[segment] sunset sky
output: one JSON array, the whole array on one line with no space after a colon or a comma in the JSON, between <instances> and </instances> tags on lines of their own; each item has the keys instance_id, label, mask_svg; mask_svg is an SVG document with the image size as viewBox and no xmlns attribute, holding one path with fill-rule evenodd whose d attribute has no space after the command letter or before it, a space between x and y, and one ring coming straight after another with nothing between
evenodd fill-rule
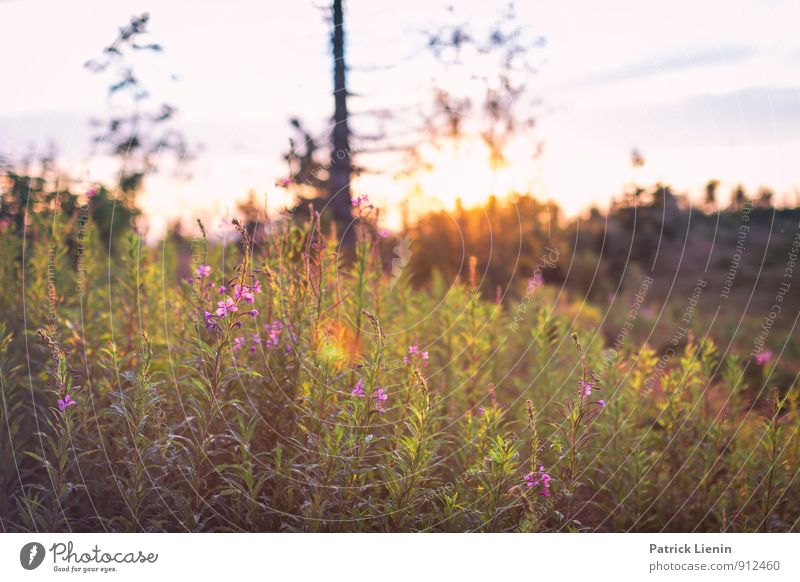
<instances>
[{"instance_id":1,"label":"sunset sky","mask_svg":"<svg viewBox=\"0 0 800 582\"><path fill-rule=\"evenodd\" d=\"M675 1L660 6L634 1L578 2L518 2L519 21L547 42L538 52L542 69L529 83L531 94L540 100L537 137L544 142L544 154L538 161L516 160L503 187L523 188L555 200L571 215L594 203L603 206L633 178L646 185L662 179L695 196L709 178L720 178L724 195L739 181L752 190L764 184L775 188L778 202L796 202L800 153L800 1L744 0L734 10L728 1ZM180 1L0 0L0 154L21 155L27 151L42 152L52 140L64 162L85 172L91 133L86 120L107 112L106 82L83 69L82 64L99 53L131 15L149 11L151 37L166 49L147 66L147 85L155 96L179 107L179 125L190 142L204 146L192 167L194 180L178 184L163 176L151 181L142 201L154 230L193 207L200 216L230 212L249 189L268 194L275 208L286 202L273 183L286 174L281 157L290 134L287 119L296 114L316 130L324 130L332 110L328 33L322 1L258 2L207 0ZM436 65L424 49L424 32L441 22L444 3L416 0L403 2L348 0L346 7L351 92L358 94L351 106L356 112L384 108L411 113L426 106ZM431 206L451 207L456 196L478 203L493 186L480 152L466 148L438 170L418 180ZM356 187L392 210L412 186L384 176L365 177ZM506 2L455 3L459 16L479 26ZM634 175L630 163L630 150L641 149L648 163Z\"/></svg>"}]
</instances>

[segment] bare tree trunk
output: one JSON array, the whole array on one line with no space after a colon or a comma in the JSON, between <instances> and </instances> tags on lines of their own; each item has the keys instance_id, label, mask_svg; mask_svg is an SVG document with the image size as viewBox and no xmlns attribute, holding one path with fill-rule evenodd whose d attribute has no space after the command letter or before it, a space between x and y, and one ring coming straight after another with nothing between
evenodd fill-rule
<instances>
[{"instance_id":1,"label":"bare tree trunk","mask_svg":"<svg viewBox=\"0 0 800 582\"><path fill-rule=\"evenodd\" d=\"M352 168L351 152L349 141L350 134L348 123L344 23L342 0L333 0L333 25L334 89L335 106L330 165L329 197L328 204L340 229L342 234L352 220L352 209L350 183Z\"/></svg>"}]
</instances>

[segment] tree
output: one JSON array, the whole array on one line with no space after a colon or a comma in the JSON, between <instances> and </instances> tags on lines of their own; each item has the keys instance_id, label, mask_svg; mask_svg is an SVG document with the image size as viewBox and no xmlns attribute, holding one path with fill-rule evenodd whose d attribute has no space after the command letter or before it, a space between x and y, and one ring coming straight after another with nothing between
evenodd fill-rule
<instances>
[{"instance_id":1,"label":"tree","mask_svg":"<svg viewBox=\"0 0 800 582\"><path fill-rule=\"evenodd\" d=\"M740 211L744 208L747 201L747 196L743 186L739 183L733 193L731 205L731 211Z\"/></svg>"},{"instance_id":2,"label":"tree","mask_svg":"<svg viewBox=\"0 0 800 582\"><path fill-rule=\"evenodd\" d=\"M641 202L641 197L645 192L644 188L639 187L635 175L637 169L644 167L646 160L641 151L637 148L633 148L630 153L630 160L632 171L631 183L630 190L627 190L623 193L621 207L639 206ZM617 203L612 199L612 207Z\"/></svg>"},{"instance_id":3,"label":"tree","mask_svg":"<svg viewBox=\"0 0 800 582\"><path fill-rule=\"evenodd\" d=\"M448 22L427 34L427 47L446 74L434 80L432 110L425 117L425 126L419 143L439 148L479 139L485 147L489 165L496 176L499 170L510 163L508 156L514 142L519 146L518 152L527 150L526 154L533 160L541 153L542 146L535 134L536 119L530 112L541 103L531 96L530 81L538 69L537 49L544 47L544 38L531 33L526 26L519 24L513 2L499 11L495 21L487 25L482 22L473 27L469 21L460 21L454 7L448 7ZM418 167L427 161L418 149L412 162Z\"/></svg>"},{"instance_id":4,"label":"tree","mask_svg":"<svg viewBox=\"0 0 800 582\"><path fill-rule=\"evenodd\" d=\"M757 201L756 206L759 208L773 208L773 202L774 194L772 190L763 186L759 191L757 195Z\"/></svg>"},{"instance_id":5,"label":"tree","mask_svg":"<svg viewBox=\"0 0 800 582\"><path fill-rule=\"evenodd\" d=\"M352 130L349 124L347 74L344 14L343 0L334 0L330 7L331 13L331 53L333 57L333 81L334 111L331 130L315 137L297 116L289 120L297 139L293 137L289 140L289 150L284 157L288 164L289 178L283 181L282 185L291 187L298 200L294 210L299 215L304 216L310 204L319 212L335 221L349 248L352 241L352 228L348 228L353 218L351 188L351 179L354 172L352 141Z\"/></svg>"},{"instance_id":6,"label":"tree","mask_svg":"<svg viewBox=\"0 0 800 582\"><path fill-rule=\"evenodd\" d=\"M705 187L705 204L709 210L713 210L716 206L716 192L719 185L719 181L714 179L708 181Z\"/></svg>"},{"instance_id":7,"label":"tree","mask_svg":"<svg viewBox=\"0 0 800 582\"><path fill-rule=\"evenodd\" d=\"M108 149L109 153L119 159L120 166L119 191L133 195L139 190L146 174L156 171L158 157L167 152L174 155L178 171L189 158L188 147L182 134L170 124L178 110L172 105L165 102L152 106L151 95L135 71L132 56L136 53L160 53L164 50L160 44L147 41L148 33L149 13L131 17L129 24L120 28L116 39L102 50L102 57L85 62L85 67L93 73L110 75L109 97L116 98L110 117L104 121L93 121L95 126L102 128L94 138L95 143Z\"/></svg>"},{"instance_id":8,"label":"tree","mask_svg":"<svg viewBox=\"0 0 800 582\"><path fill-rule=\"evenodd\" d=\"M318 153L321 147L317 139L308 131L299 118L293 117L289 122L299 139L289 137L289 150L284 157L289 166L290 179L288 183L293 183L299 200L298 209L303 210L307 208L308 203L321 202L327 195L329 185L328 172L328 164L319 160Z\"/></svg>"},{"instance_id":9,"label":"tree","mask_svg":"<svg viewBox=\"0 0 800 582\"><path fill-rule=\"evenodd\" d=\"M344 13L342 0L334 0L332 7L333 21L332 44L334 63L334 126L332 132L332 148L330 154L330 176L328 198L334 217L339 225L346 228L352 219L352 207L350 185L352 170L352 162L350 144L350 130L348 124L348 109L347 100L348 96L346 78Z\"/></svg>"}]
</instances>

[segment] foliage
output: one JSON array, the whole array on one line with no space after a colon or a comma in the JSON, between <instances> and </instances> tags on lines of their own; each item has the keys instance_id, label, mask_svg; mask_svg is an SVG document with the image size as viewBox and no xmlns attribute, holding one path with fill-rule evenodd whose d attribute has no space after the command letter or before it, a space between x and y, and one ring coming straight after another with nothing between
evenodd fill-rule
<instances>
[{"instance_id":1,"label":"foliage","mask_svg":"<svg viewBox=\"0 0 800 582\"><path fill-rule=\"evenodd\" d=\"M434 276L426 291L413 290L406 277L384 274L374 228L361 213L354 259L344 263L313 210L307 223L272 222L254 246L246 228L236 221L237 241L226 244L199 237L191 241L191 257L174 239L150 248L130 232L111 258L95 222L35 221L34 235L24 240L13 224L0 235L0 382L2 389L0 456L0 523L4 531L750 531L799 531L800 493L795 481L800 468L798 391L794 384L773 392L776 362L748 360L691 337L654 384L650 381L659 357L648 345L627 343L611 356L595 329L578 327L573 305L557 306L547 286L529 284L524 306L481 298L478 259L453 286Z\"/></svg>"}]
</instances>

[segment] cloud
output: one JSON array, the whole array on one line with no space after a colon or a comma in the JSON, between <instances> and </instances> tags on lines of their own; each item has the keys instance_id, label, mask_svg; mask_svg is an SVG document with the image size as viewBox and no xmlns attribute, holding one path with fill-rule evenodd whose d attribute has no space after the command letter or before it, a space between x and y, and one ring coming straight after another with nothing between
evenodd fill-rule
<instances>
[{"instance_id":1,"label":"cloud","mask_svg":"<svg viewBox=\"0 0 800 582\"><path fill-rule=\"evenodd\" d=\"M697 132L714 132L723 138L739 141L762 140L767 141L776 140L795 139L800 129L800 91L795 87L752 87L737 91L719 94L699 95L687 98L676 106L665 107L665 113L672 113L673 119L679 116L683 117L685 125Z\"/></svg>"},{"instance_id":2,"label":"cloud","mask_svg":"<svg viewBox=\"0 0 800 582\"><path fill-rule=\"evenodd\" d=\"M621 147L635 145L646 148L656 146L678 147L697 146L724 146L795 141L800 133L800 89L788 86L755 86L735 91L714 93L699 93L669 102L621 106L584 112L571 123L582 128L584 134L605 142L615 142Z\"/></svg>"},{"instance_id":3,"label":"cloud","mask_svg":"<svg viewBox=\"0 0 800 582\"><path fill-rule=\"evenodd\" d=\"M691 52L659 56L655 56L649 59L635 62L625 66L600 72L577 80L574 85L583 87L600 85L634 80L649 76L675 72L680 70L721 65L728 65L744 61L758 52L752 47L741 45L730 45L726 47L709 48Z\"/></svg>"}]
</instances>

